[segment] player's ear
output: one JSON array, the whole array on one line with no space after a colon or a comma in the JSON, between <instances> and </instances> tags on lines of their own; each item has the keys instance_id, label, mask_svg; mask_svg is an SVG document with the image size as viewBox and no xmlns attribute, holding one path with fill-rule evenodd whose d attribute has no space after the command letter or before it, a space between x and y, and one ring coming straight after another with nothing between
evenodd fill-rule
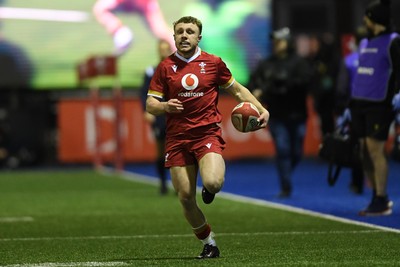
<instances>
[{"instance_id":1,"label":"player's ear","mask_svg":"<svg viewBox=\"0 0 400 267\"><path fill-rule=\"evenodd\" d=\"M199 35L198 37L198 41L199 43L202 38L202 35Z\"/></svg>"}]
</instances>

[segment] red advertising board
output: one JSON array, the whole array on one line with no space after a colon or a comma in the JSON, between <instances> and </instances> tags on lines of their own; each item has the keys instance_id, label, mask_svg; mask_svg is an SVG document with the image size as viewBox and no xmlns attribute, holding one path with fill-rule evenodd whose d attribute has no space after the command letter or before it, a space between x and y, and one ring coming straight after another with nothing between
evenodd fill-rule
<instances>
[{"instance_id":1,"label":"red advertising board","mask_svg":"<svg viewBox=\"0 0 400 267\"><path fill-rule=\"evenodd\" d=\"M59 102L58 109L58 124L59 132L58 155L60 162L71 163L80 163L91 162L94 154L96 141L96 132L94 110L89 99L82 100L72 99L64 99ZM142 108L139 99L129 98L122 101L120 122L124 162L140 162L153 161L155 157L155 143L149 125L144 121ZM268 157L274 155L274 147L268 129L261 130L249 133L241 133L235 130L230 120L230 112L237 103L231 96L220 96L219 107L224 119L221 125L223 132L223 136L227 144L224 154L225 159L236 159L256 157ZM100 101L98 113L101 133L97 133L100 139L100 145L99 149L103 159L107 161L113 160L114 153L117 146L115 136L115 119L116 115L112 99L104 99ZM305 155L312 156L317 154L321 138L319 128L319 121L312 108L311 98L308 109L310 114L307 124L307 132L304 146Z\"/></svg>"}]
</instances>

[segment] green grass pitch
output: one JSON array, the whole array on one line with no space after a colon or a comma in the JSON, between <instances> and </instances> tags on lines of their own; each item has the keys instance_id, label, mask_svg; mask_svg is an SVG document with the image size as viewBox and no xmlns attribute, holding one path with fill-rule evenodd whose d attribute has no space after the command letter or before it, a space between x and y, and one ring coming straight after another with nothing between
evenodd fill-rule
<instances>
[{"instance_id":1,"label":"green grass pitch","mask_svg":"<svg viewBox=\"0 0 400 267\"><path fill-rule=\"evenodd\" d=\"M166 197L158 195L158 187L154 184L131 180L112 174L107 175L88 170L63 170L2 172L0 176L0 266L15 267L46 266L247 266L396 266L400 261L399 245L400 241L398 233L335 221L249 202L236 200L219 195L211 205L204 205L199 194L198 201L213 228L221 254L220 259L196 260L195 256L200 253L202 246L192 233L190 227L185 221L176 195L171 191Z\"/></svg>"}]
</instances>

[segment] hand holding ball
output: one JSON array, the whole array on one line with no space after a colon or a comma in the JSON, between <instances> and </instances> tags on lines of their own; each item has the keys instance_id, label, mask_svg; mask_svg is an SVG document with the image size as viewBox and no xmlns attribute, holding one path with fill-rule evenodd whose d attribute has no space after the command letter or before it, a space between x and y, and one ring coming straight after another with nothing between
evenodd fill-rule
<instances>
[{"instance_id":1,"label":"hand holding ball","mask_svg":"<svg viewBox=\"0 0 400 267\"><path fill-rule=\"evenodd\" d=\"M243 102L234 107L232 111L231 116L231 121L234 127L239 131L244 133L254 131L259 129L259 124L260 126L258 119L260 117L260 113L259 113L257 108L251 103L247 102Z\"/></svg>"}]
</instances>

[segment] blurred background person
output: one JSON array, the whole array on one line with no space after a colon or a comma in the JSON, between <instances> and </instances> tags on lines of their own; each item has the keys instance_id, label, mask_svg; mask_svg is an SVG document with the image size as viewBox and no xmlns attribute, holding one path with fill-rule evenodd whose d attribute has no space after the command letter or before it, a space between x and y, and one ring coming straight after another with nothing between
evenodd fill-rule
<instances>
[{"instance_id":1,"label":"blurred background person","mask_svg":"<svg viewBox=\"0 0 400 267\"><path fill-rule=\"evenodd\" d=\"M303 152L303 145L306 129L307 109L306 102L311 74L311 70L306 60L298 56L295 51L289 28L283 28L272 32L271 37L273 44L273 51L271 56L259 62L255 70L251 75L249 84L249 88L253 89L253 94L269 109L271 116L269 122L269 129L272 135L276 151L276 164L280 181L281 191L278 196L283 198L291 196L292 190L292 184L291 179L292 173L302 158Z\"/></svg>"},{"instance_id":2,"label":"blurred background person","mask_svg":"<svg viewBox=\"0 0 400 267\"><path fill-rule=\"evenodd\" d=\"M369 216L388 215L392 213L393 202L389 198L387 192L388 163L385 151L385 144L388 138L389 130L395 114L393 110L400 109L400 97L398 93L400 86L400 41L399 34L393 32L391 22L391 11L389 1L376 0L371 2L366 9L364 17L364 22L368 31L368 38L363 39L360 43L359 65L354 81L354 86L352 91L350 107L352 120L351 131L359 140L364 171L373 188L372 198L368 206L358 213L362 216Z\"/></svg>"},{"instance_id":3,"label":"blurred background person","mask_svg":"<svg viewBox=\"0 0 400 267\"><path fill-rule=\"evenodd\" d=\"M0 89L27 89L31 87L31 83L33 78L33 65L30 58L29 58L24 50L19 45L14 43L9 40L2 34L1 29L2 26L0 22Z\"/></svg>"},{"instance_id":4,"label":"blurred background person","mask_svg":"<svg viewBox=\"0 0 400 267\"><path fill-rule=\"evenodd\" d=\"M160 179L160 193L163 195L167 194L168 190L167 185L167 171L164 166L165 146L165 140L166 120L165 116L155 116L146 111L146 102L148 89L152 78L154 73L157 66L151 66L146 69L143 82L141 89L141 100L144 113L144 117L146 121L151 125L156 142L157 155L156 164L157 172ZM159 57L159 62L160 62L169 56L172 52L172 48L167 40L158 40L157 50Z\"/></svg>"},{"instance_id":5,"label":"blurred background person","mask_svg":"<svg viewBox=\"0 0 400 267\"><path fill-rule=\"evenodd\" d=\"M26 122L22 120L20 114L28 107L21 105L20 100L21 96L27 89L31 89L34 73L32 61L25 51L20 45L9 40L1 30L2 24L0 21L0 90L2 90L0 102L0 166L11 168L17 167L22 163L32 163L37 159L34 153L40 149L40 142L31 137L37 137L36 134L41 125L35 125L35 128L29 128L30 125L26 125ZM13 132L13 125L23 125L31 130L28 136L25 132L25 138L20 138L22 135L20 130ZM31 115L29 122L35 122L37 117L39 117L38 113L35 113L35 117ZM38 148L37 150L32 147ZM40 110L38 107L36 110ZM35 144L32 146L29 144Z\"/></svg>"},{"instance_id":6,"label":"blurred background person","mask_svg":"<svg viewBox=\"0 0 400 267\"><path fill-rule=\"evenodd\" d=\"M311 85L311 92L313 97L315 110L320 118L321 132L322 135L333 132L335 127L334 113L335 103L335 95L336 81L340 59L339 50L337 47L332 34L328 33L325 33L320 36L315 35L311 35L309 39L309 50L308 59L313 69L313 75Z\"/></svg>"},{"instance_id":7,"label":"blurred background person","mask_svg":"<svg viewBox=\"0 0 400 267\"><path fill-rule=\"evenodd\" d=\"M337 84L335 112L338 116L336 122L336 127L344 134L348 134L350 130L351 116L349 108L348 108L354 80L359 63L359 54L358 47L361 40L367 36L367 32L365 27L361 26L356 29L354 36L354 44L352 48L352 52L344 57L340 65L338 75ZM351 191L357 194L362 194L364 186L364 174L362 169L361 162L359 162L352 167L351 172L351 180L350 187ZM353 136L352 141L355 142L359 142ZM349 137L352 137L351 132Z\"/></svg>"},{"instance_id":8,"label":"blurred background person","mask_svg":"<svg viewBox=\"0 0 400 267\"><path fill-rule=\"evenodd\" d=\"M6 165L7 160L9 156L8 142L7 137L4 130L2 124L0 127L0 168L1 168Z\"/></svg>"},{"instance_id":9,"label":"blurred background person","mask_svg":"<svg viewBox=\"0 0 400 267\"><path fill-rule=\"evenodd\" d=\"M97 0L93 8L93 12L97 20L107 31L113 38L115 55L122 55L129 49L134 39L134 34L131 28L123 23L114 13L119 12L136 13L143 17L146 23L156 38L160 39L167 40L172 48L174 44L173 37L173 32L166 22L157 0Z\"/></svg>"}]
</instances>

